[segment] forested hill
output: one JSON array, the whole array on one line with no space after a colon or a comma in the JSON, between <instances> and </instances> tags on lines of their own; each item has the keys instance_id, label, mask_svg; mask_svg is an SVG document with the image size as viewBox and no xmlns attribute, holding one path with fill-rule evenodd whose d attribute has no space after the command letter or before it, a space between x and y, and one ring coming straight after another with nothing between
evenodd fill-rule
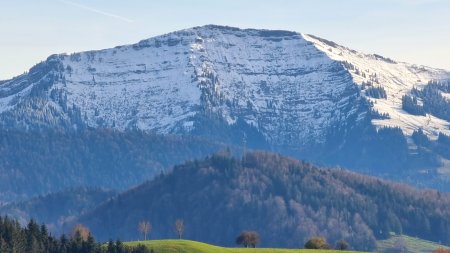
<instances>
[{"instance_id":1,"label":"forested hill","mask_svg":"<svg viewBox=\"0 0 450 253\"><path fill-rule=\"evenodd\" d=\"M24 200L28 198L78 187L98 187L119 190L124 190L141 183L168 168L174 165L196 157L203 157L222 148L219 144L196 137L164 135L158 135L136 131L121 132L108 129L93 129L76 132L46 131L40 132L28 132L0 129L0 203Z\"/></svg>"},{"instance_id":2,"label":"forested hill","mask_svg":"<svg viewBox=\"0 0 450 253\"><path fill-rule=\"evenodd\" d=\"M91 210L103 202L117 194L116 191L97 188L80 187L33 198L28 200L16 203L13 203L0 207L0 216L14 217L20 224L26 224L31 218L46 225L49 231L53 234L67 233L70 227L65 227L64 224L85 212Z\"/></svg>"},{"instance_id":3,"label":"forested hill","mask_svg":"<svg viewBox=\"0 0 450 253\"><path fill-rule=\"evenodd\" d=\"M300 247L309 236L320 235L324 236L331 242L341 239L348 241L355 249L366 250L374 249L376 238L388 237L389 232L401 233L435 241L450 243L450 196L427 190L419 190L342 170L320 169L310 164L273 154L256 152L247 154L243 159L235 159L226 154L214 155L201 161L196 160L175 167L171 173L156 178L116 197L80 218L79 222L87 225L101 239L115 238L134 239L139 237L137 227L138 221L147 220L152 223L151 239L175 237L174 228L175 219L183 219L185 224L185 238L221 245L233 245L235 236L243 230L254 230L261 234L261 246L280 247Z\"/></svg>"}]
</instances>

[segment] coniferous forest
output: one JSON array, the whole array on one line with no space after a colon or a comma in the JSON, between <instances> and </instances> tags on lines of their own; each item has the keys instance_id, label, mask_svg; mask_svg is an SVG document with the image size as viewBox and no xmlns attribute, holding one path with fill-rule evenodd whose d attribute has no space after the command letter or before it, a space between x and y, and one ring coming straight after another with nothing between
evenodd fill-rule
<instances>
[{"instance_id":1,"label":"coniferous forest","mask_svg":"<svg viewBox=\"0 0 450 253\"><path fill-rule=\"evenodd\" d=\"M48 232L46 225L40 225L31 219L26 227L21 227L18 222L7 217L0 217L0 253L20 253L24 252L37 253L148 253L153 252L144 246L136 246L134 247L126 246L120 241L111 241L105 244L97 243L92 235L88 231L81 229L74 230L70 236L63 235L57 239Z\"/></svg>"}]
</instances>

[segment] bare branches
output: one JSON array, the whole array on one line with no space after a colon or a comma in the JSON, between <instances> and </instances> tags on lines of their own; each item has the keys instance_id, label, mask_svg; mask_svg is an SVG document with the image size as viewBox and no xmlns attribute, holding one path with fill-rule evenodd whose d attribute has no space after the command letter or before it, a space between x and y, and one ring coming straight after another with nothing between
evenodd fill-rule
<instances>
[{"instance_id":1,"label":"bare branches","mask_svg":"<svg viewBox=\"0 0 450 253\"><path fill-rule=\"evenodd\" d=\"M177 234L179 239L181 239L184 232L185 227L184 222L182 219L177 219L175 223L175 230Z\"/></svg>"},{"instance_id":2,"label":"bare branches","mask_svg":"<svg viewBox=\"0 0 450 253\"><path fill-rule=\"evenodd\" d=\"M144 240L147 240L147 234L151 232L152 226L150 222L146 221L141 221L140 223L139 221L138 228L139 232L141 232L143 234L144 238Z\"/></svg>"}]
</instances>

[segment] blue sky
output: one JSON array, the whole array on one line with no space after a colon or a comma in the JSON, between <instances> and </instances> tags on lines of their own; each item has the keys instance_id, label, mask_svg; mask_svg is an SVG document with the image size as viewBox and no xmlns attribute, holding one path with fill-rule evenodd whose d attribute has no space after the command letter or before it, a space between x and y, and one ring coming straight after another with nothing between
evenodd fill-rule
<instances>
[{"instance_id":1,"label":"blue sky","mask_svg":"<svg viewBox=\"0 0 450 253\"><path fill-rule=\"evenodd\" d=\"M443 68L450 70L450 1L444 0L270 0L116 0L0 0L0 79L6 79L22 73L51 54L112 47L117 45L134 43L142 39L177 30L207 24L215 24L249 28L283 29L313 34L363 52L380 54L397 60Z\"/></svg>"}]
</instances>

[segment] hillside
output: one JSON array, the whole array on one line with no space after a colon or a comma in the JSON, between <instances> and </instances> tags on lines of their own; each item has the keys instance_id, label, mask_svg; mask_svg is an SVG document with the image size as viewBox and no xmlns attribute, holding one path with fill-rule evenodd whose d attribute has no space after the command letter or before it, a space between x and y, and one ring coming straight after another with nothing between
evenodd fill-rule
<instances>
[{"instance_id":1,"label":"hillside","mask_svg":"<svg viewBox=\"0 0 450 253\"><path fill-rule=\"evenodd\" d=\"M119 190L124 190L139 184L176 164L186 160L204 156L223 148L221 144L214 143L200 138L184 136L164 136L136 131L121 132L104 129L91 129L78 132L71 132L49 131L37 133L8 130L0 130L0 194L0 203L25 200L35 196L58 192L73 188L84 187L96 187Z\"/></svg>"},{"instance_id":2,"label":"hillside","mask_svg":"<svg viewBox=\"0 0 450 253\"><path fill-rule=\"evenodd\" d=\"M449 191L450 144L446 141L450 132L449 71L400 62L374 54L364 54L318 37L289 31L244 29L223 26L207 25L183 30L143 40L137 43L102 50L53 55L18 77L0 82L0 128L8 130L26 132L58 131L69 132L110 129L121 132L138 131L159 135L200 136L214 143L219 142L234 146L245 145L252 148L273 151L322 164L342 167L420 186ZM29 177L19 169L19 175L13 175L12 168L3 166L0 170L5 171L13 184L20 184L23 177ZM137 182L138 173L131 168L127 186ZM420 142L412 136L420 130L426 142ZM39 159L48 160L49 154L41 154ZM15 187L11 186L4 191L15 192ZM90 178L80 177L79 181L90 181ZM73 153L77 157L83 157L84 153ZM116 161L120 164L129 163L125 160ZM114 169L112 175L117 175L119 169ZM94 180L103 181L97 175ZM81 159L82 164L91 162Z\"/></svg>"},{"instance_id":3,"label":"hillside","mask_svg":"<svg viewBox=\"0 0 450 253\"><path fill-rule=\"evenodd\" d=\"M407 186L390 183L374 178L356 174L347 171L321 169L309 164L277 155L264 153L249 153L241 160L232 158L226 155L215 155L200 161L196 160L174 167L172 172L165 174L126 192L101 205L93 211L81 217L78 221L88 226L101 239L115 238L132 239L138 238L137 223L142 220L149 220L153 225L152 238L170 238L175 235L173 230L175 219L183 219L186 225L185 238L204 241L218 245L232 245L237 234L244 230L255 230L260 233L262 247L282 247L297 248L304 244L306 239L314 235L324 235L330 243L345 238L355 249L366 250L375 250L376 239L389 237L390 232L402 233L444 243L449 243L450 219L450 196L433 191L420 191Z\"/></svg>"},{"instance_id":4,"label":"hillside","mask_svg":"<svg viewBox=\"0 0 450 253\"><path fill-rule=\"evenodd\" d=\"M135 246L140 245L144 245L149 248L154 250L157 253L223 253L290 253L305 253L310 252L321 253L325 252L328 253L341 252L343 253L351 251L320 250L289 249L261 248L227 248L219 247L207 244L194 241L182 240L151 240L149 241L144 241L128 242L124 244L126 245Z\"/></svg>"},{"instance_id":5,"label":"hillside","mask_svg":"<svg viewBox=\"0 0 450 253\"><path fill-rule=\"evenodd\" d=\"M116 191L93 188L88 188L82 187L49 194L47 195L37 197L24 201L16 203L13 203L0 207L0 216L5 216L12 217L24 226L31 218L46 225L50 232L54 234L67 233L70 228L64 226L64 223L68 223L76 217L94 208L103 202L116 195Z\"/></svg>"}]
</instances>

